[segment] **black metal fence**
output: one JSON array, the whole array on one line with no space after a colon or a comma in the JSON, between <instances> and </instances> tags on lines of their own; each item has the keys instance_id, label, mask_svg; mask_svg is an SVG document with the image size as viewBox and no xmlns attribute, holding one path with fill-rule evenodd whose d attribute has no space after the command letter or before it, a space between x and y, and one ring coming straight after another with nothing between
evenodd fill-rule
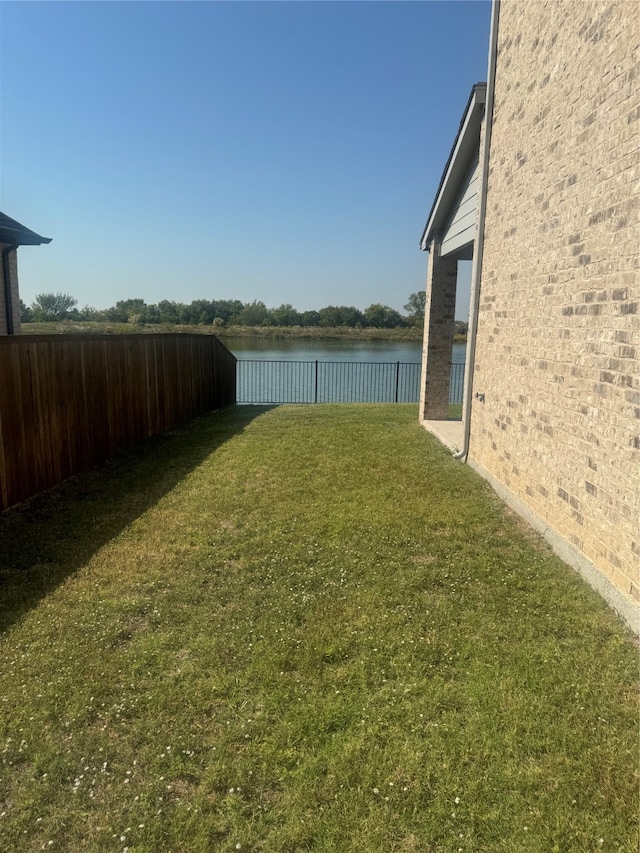
<instances>
[{"instance_id":1,"label":"black metal fence","mask_svg":"<svg viewBox=\"0 0 640 853\"><path fill-rule=\"evenodd\" d=\"M464 383L465 363L451 363L450 368L449 404L462 404L463 400Z\"/></svg>"},{"instance_id":2,"label":"black metal fence","mask_svg":"<svg viewBox=\"0 0 640 853\"><path fill-rule=\"evenodd\" d=\"M421 363L384 362L291 361L279 360L241 360L237 361L237 403L291 403L415 403L419 402ZM460 403L462 399L464 364L451 364L450 403Z\"/></svg>"}]
</instances>

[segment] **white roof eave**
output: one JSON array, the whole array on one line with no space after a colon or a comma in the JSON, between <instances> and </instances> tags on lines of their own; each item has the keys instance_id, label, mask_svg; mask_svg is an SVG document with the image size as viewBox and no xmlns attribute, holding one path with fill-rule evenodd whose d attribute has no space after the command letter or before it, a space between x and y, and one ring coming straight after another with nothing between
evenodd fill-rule
<instances>
[{"instance_id":1,"label":"white roof eave","mask_svg":"<svg viewBox=\"0 0 640 853\"><path fill-rule=\"evenodd\" d=\"M420 250L427 251L434 237L446 221L457 198L462 184L467 174L472 157L479 147L480 129L484 111L486 84L479 83L474 85L471 95L463 116L458 133L441 179L438 191L420 241Z\"/></svg>"}]
</instances>

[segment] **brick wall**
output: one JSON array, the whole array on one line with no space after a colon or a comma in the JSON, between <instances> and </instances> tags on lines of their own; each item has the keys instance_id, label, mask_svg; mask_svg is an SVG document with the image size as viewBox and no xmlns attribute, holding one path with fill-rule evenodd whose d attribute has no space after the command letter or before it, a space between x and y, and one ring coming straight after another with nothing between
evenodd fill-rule
<instances>
[{"instance_id":1,"label":"brick wall","mask_svg":"<svg viewBox=\"0 0 640 853\"><path fill-rule=\"evenodd\" d=\"M430 246L427 277L426 302L427 308L425 319L423 342L419 413L420 419L447 420L449 413L449 394L451 375L452 342L455 329L455 312L457 281L457 261L455 256L440 257L440 246L437 240Z\"/></svg>"},{"instance_id":2,"label":"brick wall","mask_svg":"<svg viewBox=\"0 0 640 853\"><path fill-rule=\"evenodd\" d=\"M9 266L11 289L13 311L14 333L19 334L21 330L19 304L19 297L17 267L17 252L14 250L9 253ZM7 335L7 314L5 302L5 296L3 275L3 271L0 269L0 335ZM0 252L6 248L6 244L0 243Z\"/></svg>"},{"instance_id":3,"label":"brick wall","mask_svg":"<svg viewBox=\"0 0 640 853\"><path fill-rule=\"evenodd\" d=\"M500 11L494 113L489 170L474 390L485 394L485 403L472 402L470 460L495 477L588 560L625 595L640 601L640 288L639 284L640 132L640 19L635 2L522 2L503 0Z\"/></svg>"}]
</instances>

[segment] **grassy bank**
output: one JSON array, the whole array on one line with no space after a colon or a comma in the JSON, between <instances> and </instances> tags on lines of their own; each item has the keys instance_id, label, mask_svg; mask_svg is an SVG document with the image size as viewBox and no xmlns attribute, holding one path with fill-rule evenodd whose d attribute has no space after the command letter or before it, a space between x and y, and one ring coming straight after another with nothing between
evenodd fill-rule
<instances>
[{"instance_id":1,"label":"grassy bank","mask_svg":"<svg viewBox=\"0 0 640 853\"><path fill-rule=\"evenodd\" d=\"M214 851L389 851L535 853L638 850L637 654L621 624L600 599L503 509L485 484L416 425L415 406L355 406L241 407L203 418L0 518L0 660L0 849L207 853Z\"/></svg>"},{"instance_id":2,"label":"grassy bank","mask_svg":"<svg viewBox=\"0 0 640 853\"><path fill-rule=\"evenodd\" d=\"M331 328L321 327L272 327L230 326L221 328L209 326L112 323L63 321L57 322L23 324L22 334L71 334L75 333L92 334L171 333L214 334L223 339L227 337L278 338L287 338L366 341L375 340L404 341L422 341L422 329L413 328L383 329L359 329L344 327Z\"/></svg>"}]
</instances>

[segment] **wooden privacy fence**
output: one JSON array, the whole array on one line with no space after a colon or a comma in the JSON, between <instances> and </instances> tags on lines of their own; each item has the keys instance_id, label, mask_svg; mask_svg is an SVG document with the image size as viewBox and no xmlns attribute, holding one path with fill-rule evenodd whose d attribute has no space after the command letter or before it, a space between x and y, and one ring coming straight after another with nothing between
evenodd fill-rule
<instances>
[{"instance_id":1,"label":"wooden privacy fence","mask_svg":"<svg viewBox=\"0 0 640 853\"><path fill-rule=\"evenodd\" d=\"M235 402L236 358L216 337L205 335L75 335L0 336L0 512L53 486L149 436Z\"/></svg>"}]
</instances>

